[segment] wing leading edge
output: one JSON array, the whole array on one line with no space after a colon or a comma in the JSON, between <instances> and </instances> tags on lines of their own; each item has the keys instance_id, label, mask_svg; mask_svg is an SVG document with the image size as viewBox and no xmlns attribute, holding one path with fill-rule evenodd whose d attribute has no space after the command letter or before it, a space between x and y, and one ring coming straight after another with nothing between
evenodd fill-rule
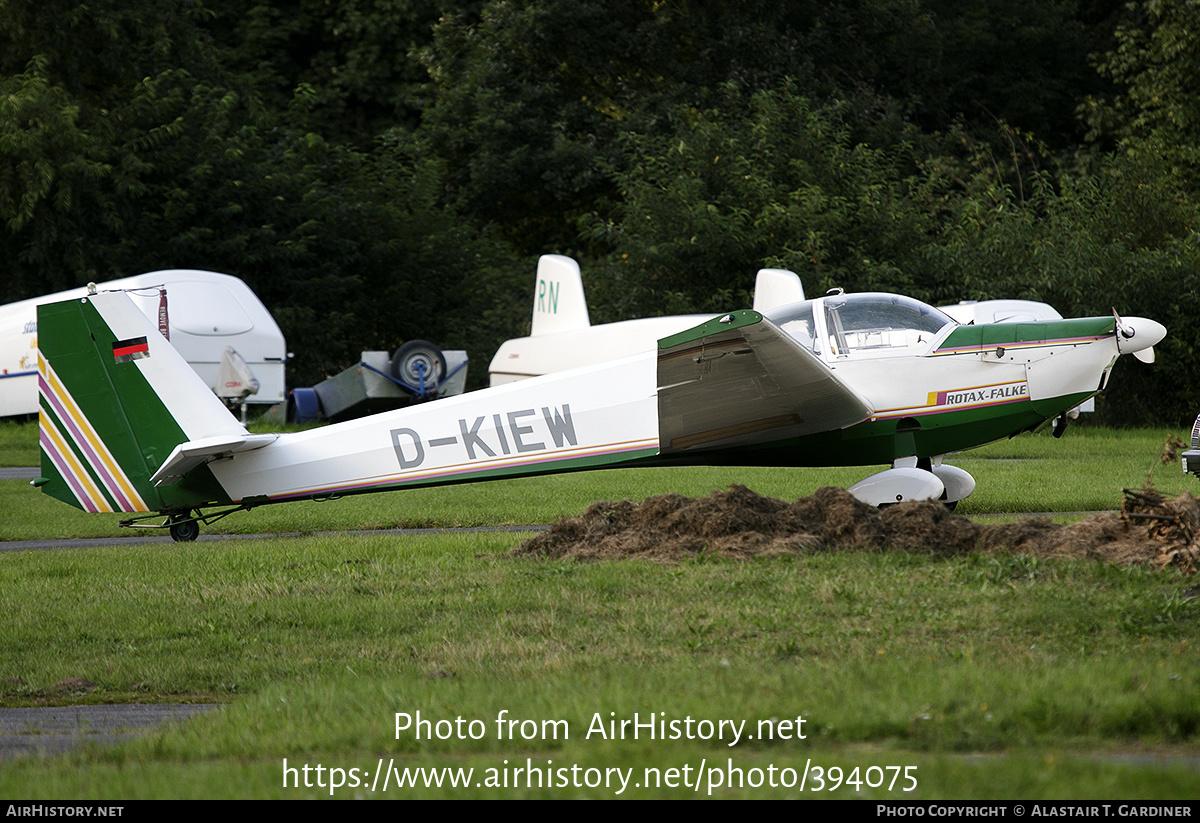
<instances>
[{"instance_id":1,"label":"wing leading edge","mask_svg":"<svg viewBox=\"0 0 1200 823\"><path fill-rule=\"evenodd\" d=\"M658 395L661 451L665 453L742 446L846 428L870 418L874 412L867 401L837 379L830 368L772 322L755 311L738 311L712 320L690 330L659 341L658 364Z\"/></svg>"}]
</instances>

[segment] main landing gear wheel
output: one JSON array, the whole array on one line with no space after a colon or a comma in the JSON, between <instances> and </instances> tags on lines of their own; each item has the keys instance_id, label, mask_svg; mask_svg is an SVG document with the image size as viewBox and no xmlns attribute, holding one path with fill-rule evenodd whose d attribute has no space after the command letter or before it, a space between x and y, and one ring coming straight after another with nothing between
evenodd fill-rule
<instances>
[{"instance_id":1,"label":"main landing gear wheel","mask_svg":"<svg viewBox=\"0 0 1200 823\"><path fill-rule=\"evenodd\" d=\"M200 532L199 523L188 514L171 516L169 527L169 532L173 540L177 542L191 542L196 540Z\"/></svg>"},{"instance_id":2,"label":"main landing gear wheel","mask_svg":"<svg viewBox=\"0 0 1200 823\"><path fill-rule=\"evenodd\" d=\"M938 500L942 502L947 511L952 512L956 509L959 499L948 500L949 488L943 491ZM924 471L927 471L936 475L937 473L930 457L919 458L917 462L917 468Z\"/></svg>"},{"instance_id":3,"label":"main landing gear wheel","mask_svg":"<svg viewBox=\"0 0 1200 823\"><path fill-rule=\"evenodd\" d=\"M931 500L940 501L950 510L955 510L957 502L972 494L976 483L969 473L957 467L941 463L940 457L919 459L912 457L897 459L893 468L875 474L851 486L848 490L854 497L869 505L880 507L910 500Z\"/></svg>"}]
</instances>

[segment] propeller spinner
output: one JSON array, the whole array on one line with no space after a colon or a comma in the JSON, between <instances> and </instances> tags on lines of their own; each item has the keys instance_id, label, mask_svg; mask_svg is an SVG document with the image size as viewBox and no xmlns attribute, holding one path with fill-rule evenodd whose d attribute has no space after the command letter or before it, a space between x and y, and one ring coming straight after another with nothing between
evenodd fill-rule
<instances>
[{"instance_id":1,"label":"propeller spinner","mask_svg":"<svg viewBox=\"0 0 1200 823\"><path fill-rule=\"evenodd\" d=\"M1166 329L1162 324L1150 319L1138 317L1121 318L1114 308L1113 313L1118 351L1123 354L1132 353L1140 362L1153 363L1155 359L1153 347L1165 337Z\"/></svg>"}]
</instances>

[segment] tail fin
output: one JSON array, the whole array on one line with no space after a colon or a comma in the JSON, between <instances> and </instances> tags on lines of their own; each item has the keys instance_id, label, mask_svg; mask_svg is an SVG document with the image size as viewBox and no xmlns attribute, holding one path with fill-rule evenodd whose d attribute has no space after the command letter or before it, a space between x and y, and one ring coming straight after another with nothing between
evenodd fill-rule
<instances>
[{"instance_id":1,"label":"tail fin","mask_svg":"<svg viewBox=\"0 0 1200 823\"><path fill-rule=\"evenodd\" d=\"M774 269L761 269L757 272L753 300L753 309L761 314L780 306L805 301L805 295L799 276L790 270Z\"/></svg>"},{"instance_id":2,"label":"tail fin","mask_svg":"<svg viewBox=\"0 0 1200 823\"><path fill-rule=\"evenodd\" d=\"M199 377L123 292L108 292L39 307L39 418L42 478L35 482L47 494L88 511L144 512L227 502L228 498L206 467L194 472L175 486L156 487L150 478L181 442L214 436L235 437L247 433Z\"/></svg>"},{"instance_id":3,"label":"tail fin","mask_svg":"<svg viewBox=\"0 0 1200 823\"><path fill-rule=\"evenodd\" d=\"M544 255L539 258L535 290L531 332L530 337L586 328L591 326L578 263L572 258L560 255Z\"/></svg>"}]
</instances>

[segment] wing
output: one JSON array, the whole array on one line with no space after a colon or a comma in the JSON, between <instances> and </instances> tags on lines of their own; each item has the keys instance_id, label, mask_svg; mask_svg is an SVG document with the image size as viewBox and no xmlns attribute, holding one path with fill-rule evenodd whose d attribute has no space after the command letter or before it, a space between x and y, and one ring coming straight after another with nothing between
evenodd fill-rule
<instances>
[{"instance_id":1,"label":"wing","mask_svg":"<svg viewBox=\"0 0 1200 823\"><path fill-rule=\"evenodd\" d=\"M658 394L661 449L664 453L741 446L845 428L872 417L872 408L861 396L835 378L832 370L785 332L755 311L739 311L707 322L695 328L659 341L658 368Z\"/></svg>"}]
</instances>

